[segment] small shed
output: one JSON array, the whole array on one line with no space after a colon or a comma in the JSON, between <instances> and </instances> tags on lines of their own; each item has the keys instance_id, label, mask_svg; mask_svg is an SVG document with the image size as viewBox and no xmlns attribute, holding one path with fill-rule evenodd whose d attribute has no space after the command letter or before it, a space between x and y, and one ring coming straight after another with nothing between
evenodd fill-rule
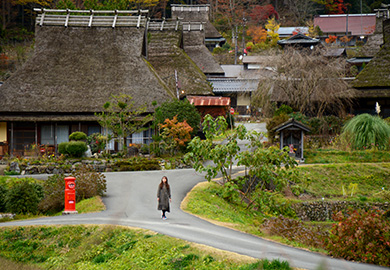
<instances>
[{"instance_id":1,"label":"small shed","mask_svg":"<svg viewBox=\"0 0 390 270\"><path fill-rule=\"evenodd\" d=\"M202 119L203 119L205 115L209 114L213 117L224 116L226 116L227 112L230 107L230 98L228 97L210 96L187 96L187 100L192 104L194 105L201 115Z\"/></svg>"},{"instance_id":2,"label":"small shed","mask_svg":"<svg viewBox=\"0 0 390 270\"><path fill-rule=\"evenodd\" d=\"M289 148L289 152L290 156L294 157L301 160L304 160L303 153L304 143L303 145L304 136L304 132L310 132L310 128L300 122L296 120L292 118L287 121L274 128L275 132L279 133L280 141L280 150L287 146Z\"/></svg>"}]
</instances>

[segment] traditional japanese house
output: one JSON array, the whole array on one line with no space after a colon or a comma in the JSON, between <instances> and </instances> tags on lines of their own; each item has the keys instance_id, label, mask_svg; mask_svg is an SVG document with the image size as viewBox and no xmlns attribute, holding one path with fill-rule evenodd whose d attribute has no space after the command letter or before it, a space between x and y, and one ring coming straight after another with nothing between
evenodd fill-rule
<instances>
[{"instance_id":1,"label":"traditional japanese house","mask_svg":"<svg viewBox=\"0 0 390 270\"><path fill-rule=\"evenodd\" d=\"M146 104L149 112L154 110L153 102L161 103L175 97L174 89L169 89L153 68L145 59L147 41L145 29L147 11L87 11L49 10L41 9L36 19L35 48L33 56L0 87L0 138L4 147L8 147L10 154L22 154L25 149L35 144L43 144L55 148L60 142L67 141L70 133L74 131L81 131L90 134L102 131L95 115L109 99L112 95L127 94L132 96L135 104L140 107ZM140 141L146 142L150 136L145 133L137 135Z\"/></svg>"}]
</instances>

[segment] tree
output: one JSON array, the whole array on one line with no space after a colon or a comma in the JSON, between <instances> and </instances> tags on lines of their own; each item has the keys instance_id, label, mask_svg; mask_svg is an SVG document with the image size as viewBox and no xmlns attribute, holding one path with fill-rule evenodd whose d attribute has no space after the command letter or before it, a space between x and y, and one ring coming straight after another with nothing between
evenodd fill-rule
<instances>
[{"instance_id":1,"label":"tree","mask_svg":"<svg viewBox=\"0 0 390 270\"><path fill-rule=\"evenodd\" d=\"M109 101L104 104L102 112L94 114L98 117L98 122L102 127L112 131L114 137L119 143L122 149L125 151L127 150L126 139L129 136L134 133L142 131L148 129L144 126L153 119L151 115L145 115L146 111L146 106L135 106L131 96L124 94L117 95L119 96L112 95Z\"/></svg>"},{"instance_id":2,"label":"tree","mask_svg":"<svg viewBox=\"0 0 390 270\"><path fill-rule=\"evenodd\" d=\"M267 32L264 28L260 26L256 26L252 25L253 26L249 26L247 31L247 35L251 36L254 43L258 43L265 42L267 38Z\"/></svg>"},{"instance_id":3,"label":"tree","mask_svg":"<svg viewBox=\"0 0 390 270\"><path fill-rule=\"evenodd\" d=\"M267 20L273 16L274 17L277 19L279 18L279 15L271 4L269 4L267 5L262 6L258 5L254 6L252 10L249 14L250 18L251 18L251 22L255 24L256 25L263 25Z\"/></svg>"},{"instance_id":4,"label":"tree","mask_svg":"<svg viewBox=\"0 0 390 270\"><path fill-rule=\"evenodd\" d=\"M168 119L165 119L164 124L159 124L162 131L161 134L162 140L166 147L166 149L170 151L172 155L182 147L184 147L187 142L191 140L191 133L193 129L185 120L182 122L178 122L177 118L175 115L172 120Z\"/></svg>"},{"instance_id":5,"label":"tree","mask_svg":"<svg viewBox=\"0 0 390 270\"><path fill-rule=\"evenodd\" d=\"M280 102L291 106L294 110L304 114L322 116L325 112L331 112L343 115L348 107L352 102L354 96L354 92L343 79L345 70L345 64L342 60L336 59L332 60L324 58L322 53L315 51L310 53L304 50L287 49L283 53L276 55L272 65L275 67L275 75L262 81L258 89L253 98L258 106L270 107L269 102Z\"/></svg>"},{"instance_id":6,"label":"tree","mask_svg":"<svg viewBox=\"0 0 390 270\"><path fill-rule=\"evenodd\" d=\"M270 41L270 45L272 46L276 46L278 41L279 41L279 34L277 33L280 26L281 25L276 22L275 18L270 18L272 19L267 20L267 25L266 23L265 28L269 31L267 31Z\"/></svg>"},{"instance_id":7,"label":"tree","mask_svg":"<svg viewBox=\"0 0 390 270\"><path fill-rule=\"evenodd\" d=\"M203 130L206 136L206 140L201 140L197 136L189 143L188 147L189 153L186 154L185 159L192 162L196 171L202 172L206 172L206 180L211 181L218 173L222 174L224 189L224 197L229 199L242 183L236 179L232 179L232 166L236 160L238 165L243 165L249 168L249 176L251 180L256 177L266 182L272 181L279 191L287 184L287 180L286 176L289 172L289 169L294 167L296 163L288 154L286 149L283 151L273 147L267 149L262 146L261 139L262 134L255 132L248 132L244 126L240 125L227 136L223 143L215 145L213 143L213 139L222 134L226 135L227 127L227 123L225 118L220 116L214 120L210 115L206 115L203 124ZM247 146L248 150L241 152L238 144L238 140L248 140L249 142Z\"/></svg>"},{"instance_id":8,"label":"tree","mask_svg":"<svg viewBox=\"0 0 390 270\"><path fill-rule=\"evenodd\" d=\"M231 135L226 138L226 143L215 145L213 143L213 139L218 136L226 133L228 129L228 125L224 117L220 116L215 119L210 115L206 115L202 124L206 139L202 141L199 137L195 137L189 144L188 149L190 152L186 155L186 159L192 162L195 170L202 172L207 171L206 178L209 181L216 176L219 171L222 174L224 183L231 181L231 175L234 158L238 153L240 149L237 143L237 139L244 139L246 132L245 127L241 125L235 129L235 130ZM208 160L212 160L212 164L204 165L204 161Z\"/></svg>"},{"instance_id":9,"label":"tree","mask_svg":"<svg viewBox=\"0 0 390 270\"><path fill-rule=\"evenodd\" d=\"M313 0L286 0L285 3L285 7L288 11L288 14L294 19L295 23L295 25L304 25L305 23L308 19L313 17L313 13L314 15L318 10L317 6Z\"/></svg>"},{"instance_id":10,"label":"tree","mask_svg":"<svg viewBox=\"0 0 390 270\"><path fill-rule=\"evenodd\" d=\"M176 99L169 101L165 102L156 108L154 116L154 124L157 128L159 124L163 124L167 118L168 119L172 120L176 115L178 122L182 122L185 120L193 129L192 134L195 134L199 129L201 120L201 116L193 104L190 104L188 100L181 101Z\"/></svg>"}]
</instances>

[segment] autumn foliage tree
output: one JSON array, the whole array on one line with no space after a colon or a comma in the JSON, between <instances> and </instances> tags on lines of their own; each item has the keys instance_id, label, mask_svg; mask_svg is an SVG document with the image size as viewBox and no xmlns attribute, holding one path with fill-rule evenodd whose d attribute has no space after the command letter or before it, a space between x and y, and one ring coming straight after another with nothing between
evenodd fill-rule
<instances>
[{"instance_id":1,"label":"autumn foliage tree","mask_svg":"<svg viewBox=\"0 0 390 270\"><path fill-rule=\"evenodd\" d=\"M252 23L254 23L256 25L263 25L269 18L274 17L278 20L279 16L275 9L273 5L269 4L267 5L262 6L258 5L254 6L252 10L249 15L251 19Z\"/></svg>"},{"instance_id":2,"label":"autumn foliage tree","mask_svg":"<svg viewBox=\"0 0 390 270\"><path fill-rule=\"evenodd\" d=\"M328 44L334 43L337 39L337 36L331 35L329 35L328 38L325 39L325 42Z\"/></svg>"},{"instance_id":3,"label":"autumn foliage tree","mask_svg":"<svg viewBox=\"0 0 390 270\"><path fill-rule=\"evenodd\" d=\"M314 1L325 6L325 9L328 14L345 14L350 4L346 3L344 3L344 0L318 0Z\"/></svg>"},{"instance_id":4,"label":"autumn foliage tree","mask_svg":"<svg viewBox=\"0 0 390 270\"><path fill-rule=\"evenodd\" d=\"M176 116L171 119L165 119L164 124L159 125L161 132L160 134L162 138L162 142L166 150L173 154L179 151L181 147L185 146L187 142L191 140L191 133L193 129L185 120L183 122L179 122Z\"/></svg>"},{"instance_id":5,"label":"autumn foliage tree","mask_svg":"<svg viewBox=\"0 0 390 270\"><path fill-rule=\"evenodd\" d=\"M247 35L251 36L254 43L258 43L265 42L267 38L267 30L262 27L263 26L259 26L251 25L253 26L249 26L247 31Z\"/></svg>"}]
</instances>

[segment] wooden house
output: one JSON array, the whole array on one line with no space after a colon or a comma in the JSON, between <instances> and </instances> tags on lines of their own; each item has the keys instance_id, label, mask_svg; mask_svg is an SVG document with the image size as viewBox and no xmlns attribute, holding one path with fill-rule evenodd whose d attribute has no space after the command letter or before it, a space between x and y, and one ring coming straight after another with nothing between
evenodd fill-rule
<instances>
[{"instance_id":1,"label":"wooden house","mask_svg":"<svg viewBox=\"0 0 390 270\"><path fill-rule=\"evenodd\" d=\"M208 5L172 5L172 19L179 19L183 25L183 48L186 53L196 64L207 77L224 77L224 71L220 66L206 46L206 33L218 33L209 20L208 14L209 10Z\"/></svg>"},{"instance_id":2,"label":"wooden house","mask_svg":"<svg viewBox=\"0 0 390 270\"><path fill-rule=\"evenodd\" d=\"M82 131L89 135L102 130L94 114L101 111L104 103L108 101L111 95L127 94L132 96L136 105L142 106L146 104L150 113L154 110L153 102L160 104L176 96L173 89L169 89L150 64L145 60L146 32L146 11L92 11L86 16L85 11L53 10L39 10L40 13L36 20L35 52L27 61L22 68L16 71L0 88L0 138L12 154L22 155L24 150L33 144L44 144L55 148L60 142L67 141L70 133L76 131ZM145 137L140 141L149 139Z\"/></svg>"},{"instance_id":3,"label":"wooden house","mask_svg":"<svg viewBox=\"0 0 390 270\"><path fill-rule=\"evenodd\" d=\"M150 63L157 72L169 89L174 89L176 97L181 98L187 95L213 95L211 87L207 82L207 77L183 49L183 25L180 20L164 20L162 21L150 21L148 24L148 39L147 58Z\"/></svg>"},{"instance_id":4,"label":"wooden house","mask_svg":"<svg viewBox=\"0 0 390 270\"><path fill-rule=\"evenodd\" d=\"M380 50L358 75L352 84L355 89L357 89L357 101L354 110L354 114L367 113L375 114L375 105L377 101L381 107L381 117L390 117L390 19L388 19L383 22L383 31L384 43Z\"/></svg>"}]
</instances>

